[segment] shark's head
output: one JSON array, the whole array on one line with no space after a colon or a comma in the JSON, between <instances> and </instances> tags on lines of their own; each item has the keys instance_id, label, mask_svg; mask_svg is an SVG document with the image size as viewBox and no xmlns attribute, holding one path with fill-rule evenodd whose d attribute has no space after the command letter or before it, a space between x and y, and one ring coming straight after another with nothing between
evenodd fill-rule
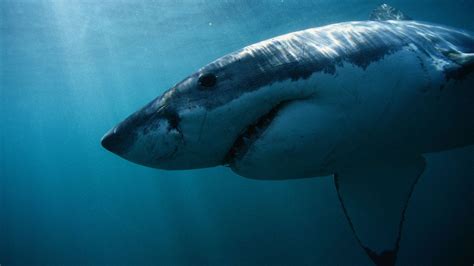
<instances>
[{"instance_id":1,"label":"shark's head","mask_svg":"<svg viewBox=\"0 0 474 266\"><path fill-rule=\"evenodd\" d=\"M230 164L243 153L263 129L269 125L280 109L293 100L305 97L307 93L304 89L285 89L286 80L297 80L299 76L276 78L275 71L282 71L287 65L278 66L272 61L253 52L255 48L249 47L223 57L200 69L130 116L109 131L102 139L102 145L110 151L132 162L160 169L187 169L202 168Z\"/></svg>"}]
</instances>

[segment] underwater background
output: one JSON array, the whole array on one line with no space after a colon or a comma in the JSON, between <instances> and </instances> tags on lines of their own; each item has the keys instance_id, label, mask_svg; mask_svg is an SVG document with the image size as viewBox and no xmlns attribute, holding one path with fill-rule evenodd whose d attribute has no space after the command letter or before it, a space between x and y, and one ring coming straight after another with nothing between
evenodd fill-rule
<instances>
[{"instance_id":1,"label":"underwater background","mask_svg":"<svg viewBox=\"0 0 474 266\"><path fill-rule=\"evenodd\" d=\"M146 168L121 159L101 147L100 140L103 134L121 120L206 63L242 47L280 34L342 21L367 19L371 11L382 2L377 1L289 0L117 0L91 1L0 0L0 264L105 264L210 265L347 265L372 264L352 233L345 218L331 177L284 181L256 181L237 176L225 167L188 171L168 171ZM473 265L474 258L474 146L428 156L428 168L416 187L406 214L397 265L415 264L436 265ZM388 1L414 19L439 23L474 31L474 0L438 0L409 1Z\"/></svg>"}]
</instances>

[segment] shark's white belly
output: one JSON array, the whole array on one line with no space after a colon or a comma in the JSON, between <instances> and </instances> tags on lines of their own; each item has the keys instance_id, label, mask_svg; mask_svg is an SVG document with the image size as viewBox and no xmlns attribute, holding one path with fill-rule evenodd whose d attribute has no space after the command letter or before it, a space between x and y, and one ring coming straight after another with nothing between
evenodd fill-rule
<instances>
[{"instance_id":1,"label":"shark's white belly","mask_svg":"<svg viewBox=\"0 0 474 266\"><path fill-rule=\"evenodd\" d=\"M282 109L266 130L252 145L244 156L232 166L233 170L246 177L277 179L309 177L331 174L345 164L370 160L378 156L402 156L407 153L424 153L449 149L474 143L474 89L468 85L474 83L472 75L463 80L452 80L446 83L444 73L437 68L444 62L433 62L431 58L410 47L371 64L365 69L346 63L338 68L335 75L321 73L315 74L306 80L296 81L297 86L307 86L315 91L313 96L306 100L294 101Z\"/></svg>"}]
</instances>

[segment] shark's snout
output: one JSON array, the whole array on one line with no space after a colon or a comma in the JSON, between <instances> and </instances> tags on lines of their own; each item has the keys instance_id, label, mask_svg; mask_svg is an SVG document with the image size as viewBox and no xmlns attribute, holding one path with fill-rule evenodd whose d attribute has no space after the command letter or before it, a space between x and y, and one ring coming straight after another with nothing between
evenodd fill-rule
<instances>
[{"instance_id":1,"label":"shark's snout","mask_svg":"<svg viewBox=\"0 0 474 266\"><path fill-rule=\"evenodd\" d=\"M101 145L109 151L123 158L141 165L158 168L169 168L171 163L177 160L182 163L179 158L175 158L179 146L183 144L183 135L180 128L180 118L177 112L173 109L166 106L157 106L152 102L130 116L107 132L101 139Z\"/></svg>"},{"instance_id":2,"label":"shark's snout","mask_svg":"<svg viewBox=\"0 0 474 266\"><path fill-rule=\"evenodd\" d=\"M118 127L115 127L110 130L102 137L101 141L101 145L106 149L118 155L120 155L124 153L127 145L126 145L128 141L128 136L129 135L122 131L124 130L119 130Z\"/></svg>"},{"instance_id":3,"label":"shark's snout","mask_svg":"<svg viewBox=\"0 0 474 266\"><path fill-rule=\"evenodd\" d=\"M115 128L113 128L113 129L109 131L102 137L101 141L101 145L106 149L110 151L115 153L116 151L116 149L120 142L120 136L114 132Z\"/></svg>"}]
</instances>

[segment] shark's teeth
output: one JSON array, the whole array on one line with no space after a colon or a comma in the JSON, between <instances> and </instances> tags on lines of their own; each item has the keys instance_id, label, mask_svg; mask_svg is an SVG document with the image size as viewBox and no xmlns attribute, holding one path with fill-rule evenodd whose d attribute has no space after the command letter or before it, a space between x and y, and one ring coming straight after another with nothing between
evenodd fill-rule
<instances>
[{"instance_id":1,"label":"shark's teeth","mask_svg":"<svg viewBox=\"0 0 474 266\"><path fill-rule=\"evenodd\" d=\"M224 159L223 165L231 164L237 160L245 155L249 148L266 130L277 115L278 113L289 101L283 101L274 107L267 113L262 116L253 123L248 126L242 132L236 139Z\"/></svg>"}]
</instances>

